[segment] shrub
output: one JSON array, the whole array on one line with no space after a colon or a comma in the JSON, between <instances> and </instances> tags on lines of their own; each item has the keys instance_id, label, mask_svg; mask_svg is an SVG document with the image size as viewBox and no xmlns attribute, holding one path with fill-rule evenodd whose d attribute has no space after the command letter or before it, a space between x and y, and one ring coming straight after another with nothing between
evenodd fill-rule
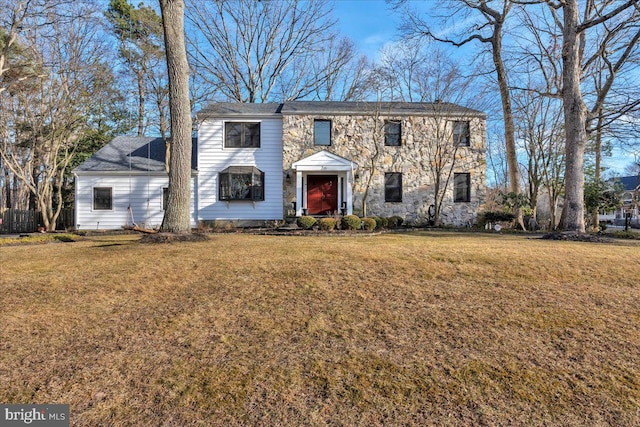
<instances>
[{"instance_id":1,"label":"shrub","mask_svg":"<svg viewBox=\"0 0 640 427\"><path fill-rule=\"evenodd\" d=\"M481 217L478 222L481 224L485 224L489 222L512 222L515 218L514 214L509 212L497 211L491 211L487 212L481 213Z\"/></svg>"},{"instance_id":2,"label":"shrub","mask_svg":"<svg viewBox=\"0 0 640 427\"><path fill-rule=\"evenodd\" d=\"M398 224L398 218L400 218L396 216L392 216L388 218L387 219L387 226L390 230L391 229L397 228Z\"/></svg>"},{"instance_id":3,"label":"shrub","mask_svg":"<svg viewBox=\"0 0 640 427\"><path fill-rule=\"evenodd\" d=\"M375 230L377 226L377 221L373 218L367 218L362 218L362 222L364 230L371 231Z\"/></svg>"},{"instance_id":4,"label":"shrub","mask_svg":"<svg viewBox=\"0 0 640 427\"><path fill-rule=\"evenodd\" d=\"M318 220L317 224L320 230L327 231L331 231L335 229L337 225L337 221L335 218L329 217L325 217L327 218L322 218Z\"/></svg>"},{"instance_id":5,"label":"shrub","mask_svg":"<svg viewBox=\"0 0 640 427\"><path fill-rule=\"evenodd\" d=\"M376 228L379 229L387 228L388 226L388 222L387 218L381 217L374 217L374 218L376 222Z\"/></svg>"},{"instance_id":6,"label":"shrub","mask_svg":"<svg viewBox=\"0 0 640 427\"><path fill-rule=\"evenodd\" d=\"M349 230L358 230L361 226L361 220L358 216L354 215L347 215L342 218L341 223L342 229Z\"/></svg>"},{"instance_id":7,"label":"shrub","mask_svg":"<svg viewBox=\"0 0 640 427\"><path fill-rule=\"evenodd\" d=\"M379 217L375 216L373 216L369 218L372 218L376 223L376 229L379 229L381 225L381 221Z\"/></svg>"},{"instance_id":8,"label":"shrub","mask_svg":"<svg viewBox=\"0 0 640 427\"><path fill-rule=\"evenodd\" d=\"M396 224L396 227L401 227L404 222L404 218L403 218L399 216L393 216L394 220Z\"/></svg>"},{"instance_id":9,"label":"shrub","mask_svg":"<svg viewBox=\"0 0 640 427\"><path fill-rule=\"evenodd\" d=\"M315 225L317 221L314 217L310 216L302 216L297 219L297 225L301 228L306 230L310 229Z\"/></svg>"}]
</instances>

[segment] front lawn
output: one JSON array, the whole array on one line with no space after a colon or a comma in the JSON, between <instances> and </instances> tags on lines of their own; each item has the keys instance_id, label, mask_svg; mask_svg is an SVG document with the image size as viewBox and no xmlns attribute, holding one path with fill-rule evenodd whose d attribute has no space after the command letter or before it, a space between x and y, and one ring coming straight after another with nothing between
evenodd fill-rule
<instances>
[{"instance_id":1,"label":"front lawn","mask_svg":"<svg viewBox=\"0 0 640 427\"><path fill-rule=\"evenodd\" d=\"M258 236L242 234L212 234L210 241L151 245L138 243L139 236L92 237L75 243L0 247L0 403L70 403L72 426L243 426L534 425L640 425L640 241L593 243L539 240L518 236L440 233L345 236Z\"/></svg>"}]
</instances>

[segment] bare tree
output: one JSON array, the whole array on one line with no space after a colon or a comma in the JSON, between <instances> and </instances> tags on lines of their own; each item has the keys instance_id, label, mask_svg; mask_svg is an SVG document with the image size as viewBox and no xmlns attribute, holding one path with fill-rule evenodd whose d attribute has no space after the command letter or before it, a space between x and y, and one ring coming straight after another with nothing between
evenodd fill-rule
<instances>
[{"instance_id":1,"label":"bare tree","mask_svg":"<svg viewBox=\"0 0 640 427\"><path fill-rule=\"evenodd\" d=\"M299 76L317 76L317 80L308 96L317 100L324 101L338 100L343 101L364 101L369 93L367 82L367 73L370 67L367 58L363 56L358 57L353 42L349 39L332 36L324 49L312 58L311 70L297 69ZM281 99L287 99L289 93L295 92L293 87L286 87L293 82L297 82L300 78L295 79L281 79L280 87L282 88ZM292 76L296 73L293 66L291 72L287 73Z\"/></svg>"},{"instance_id":2,"label":"bare tree","mask_svg":"<svg viewBox=\"0 0 640 427\"><path fill-rule=\"evenodd\" d=\"M169 82L169 95L171 134L171 148L167 207L161 227L161 231L176 233L188 233L191 229L191 175L192 131L191 108L189 94L189 66L186 52L184 30L184 0L160 0Z\"/></svg>"},{"instance_id":3,"label":"bare tree","mask_svg":"<svg viewBox=\"0 0 640 427\"><path fill-rule=\"evenodd\" d=\"M443 26L453 26L461 22L471 22L471 25L458 31L459 37L449 37L436 31L418 14L410 8L406 9L408 19L403 29L407 35L414 36L424 35L434 40L459 47L478 41L489 47L501 98L504 128L505 147L509 178L509 190L516 194L520 192L519 181L519 171L517 157L511 95L507 72L503 55L503 40L506 22L513 8L513 2L509 0L499 0L494 8L485 0L450 0L440 4L439 10L449 10L447 16L440 16ZM522 212L518 209L517 214L518 221L523 228L522 217Z\"/></svg>"},{"instance_id":4,"label":"bare tree","mask_svg":"<svg viewBox=\"0 0 640 427\"><path fill-rule=\"evenodd\" d=\"M345 78L352 76L356 79L362 74L356 63L354 70L352 63L358 59L351 43L339 38L332 32L335 22L331 17L331 8L326 0L312 0L301 2L294 0L269 1L239 0L202 2L191 0L187 8L187 20L195 30L191 43L190 52L193 68L198 70L199 76L217 90L216 98L238 102L263 102L292 100L315 96L319 99L329 99L344 93L336 88L338 83L345 88L355 86L350 82L344 83ZM345 90L344 95L353 99L358 98L358 90Z\"/></svg>"},{"instance_id":5,"label":"bare tree","mask_svg":"<svg viewBox=\"0 0 640 427\"><path fill-rule=\"evenodd\" d=\"M23 30L27 20L34 17L45 13L44 1L18 1L2 0L0 3L0 79L9 71L16 68L22 69L18 76L12 83L16 83L24 80L33 75L22 68L24 64L16 63L11 63L12 56L15 60L16 47L19 35ZM7 90L6 82L3 78L3 83L0 87L0 92Z\"/></svg>"},{"instance_id":6,"label":"bare tree","mask_svg":"<svg viewBox=\"0 0 640 427\"><path fill-rule=\"evenodd\" d=\"M105 72L103 43L98 35L94 10L81 3L62 3L48 6L45 14L41 9L24 17L22 29L15 42L20 44L22 51L19 60L24 66L20 73L18 68L9 69L3 76L3 84L8 90L0 92L0 150L3 165L28 189L33 197L31 209L37 208L42 212L45 229L53 230L63 204L62 189L65 174L72 160L80 141L88 129L88 125L92 112L93 98L102 95L101 73Z\"/></svg>"},{"instance_id":7,"label":"bare tree","mask_svg":"<svg viewBox=\"0 0 640 427\"><path fill-rule=\"evenodd\" d=\"M640 34L637 24L640 14L637 0L629 0L622 3L599 3L589 0L584 4L584 11L581 20L578 0L566 0L562 2L547 2L554 13L562 9L562 19L555 14L556 21L561 26L563 42L562 55L562 95L564 110L566 147L565 196L565 215L563 228L570 231L585 232L584 185L584 158L588 135L587 130L591 128L593 122L601 113L610 90L618 74L636 47ZM631 37L621 46L617 60L604 59L609 72L608 76L598 91L593 107L589 110L586 105L581 86L585 68L589 65L590 59L585 62L585 50L587 39L587 31L597 27L612 24L614 28L620 28L625 22L635 23ZM609 37L604 37L598 49L607 49L609 45ZM596 120L598 126L602 126L603 122ZM616 20L624 22L616 25Z\"/></svg>"},{"instance_id":8,"label":"bare tree","mask_svg":"<svg viewBox=\"0 0 640 427\"><path fill-rule=\"evenodd\" d=\"M518 125L516 129L516 134L522 145L522 151L526 153L524 169L526 176L527 195L530 202L534 217L540 222L538 215L538 196L545 190L549 200L549 218L550 228L555 228L557 224L556 213L559 199L563 191L564 155L563 126L560 100L544 96L533 90L515 91L514 102L516 108L514 116ZM528 86L535 87L532 82Z\"/></svg>"},{"instance_id":9,"label":"bare tree","mask_svg":"<svg viewBox=\"0 0 640 427\"><path fill-rule=\"evenodd\" d=\"M624 170L624 173L629 175L632 176L640 176L640 152L636 152L638 153L634 153L634 161L633 161L626 166Z\"/></svg>"}]
</instances>

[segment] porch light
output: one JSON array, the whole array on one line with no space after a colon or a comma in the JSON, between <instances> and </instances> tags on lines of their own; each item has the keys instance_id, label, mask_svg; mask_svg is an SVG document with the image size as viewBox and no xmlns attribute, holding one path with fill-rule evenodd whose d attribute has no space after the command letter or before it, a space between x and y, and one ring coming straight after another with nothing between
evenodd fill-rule
<instances>
[{"instance_id":1,"label":"porch light","mask_svg":"<svg viewBox=\"0 0 640 427\"><path fill-rule=\"evenodd\" d=\"M289 184L291 183L291 173L288 171L287 170L285 177L286 182Z\"/></svg>"}]
</instances>

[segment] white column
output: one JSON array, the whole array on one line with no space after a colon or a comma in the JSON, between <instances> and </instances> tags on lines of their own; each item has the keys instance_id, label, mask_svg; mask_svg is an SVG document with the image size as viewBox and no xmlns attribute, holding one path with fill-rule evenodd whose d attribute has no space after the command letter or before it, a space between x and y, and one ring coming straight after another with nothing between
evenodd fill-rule
<instances>
[{"instance_id":1,"label":"white column","mask_svg":"<svg viewBox=\"0 0 640 427\"><path fill-rule=\"evenodd\" d=\"M305 203L303 195L303 178L301 170L297 170L296 173L296 216L302 216L302 211L303 207L303 203Z\"/></svg>"},{"instance_id":2,"label":"white column","mask_svg":"<svg viewBox=\"0 0 640 427\"><path fill-rule=\"evenodd\" d=\"M345 198L347 210L347 215L349 215L353 214L353 203L352 186L353 176L352 171L348 170L347 173L346 186L346 194Z\"/></svg>"}]
</instances>

